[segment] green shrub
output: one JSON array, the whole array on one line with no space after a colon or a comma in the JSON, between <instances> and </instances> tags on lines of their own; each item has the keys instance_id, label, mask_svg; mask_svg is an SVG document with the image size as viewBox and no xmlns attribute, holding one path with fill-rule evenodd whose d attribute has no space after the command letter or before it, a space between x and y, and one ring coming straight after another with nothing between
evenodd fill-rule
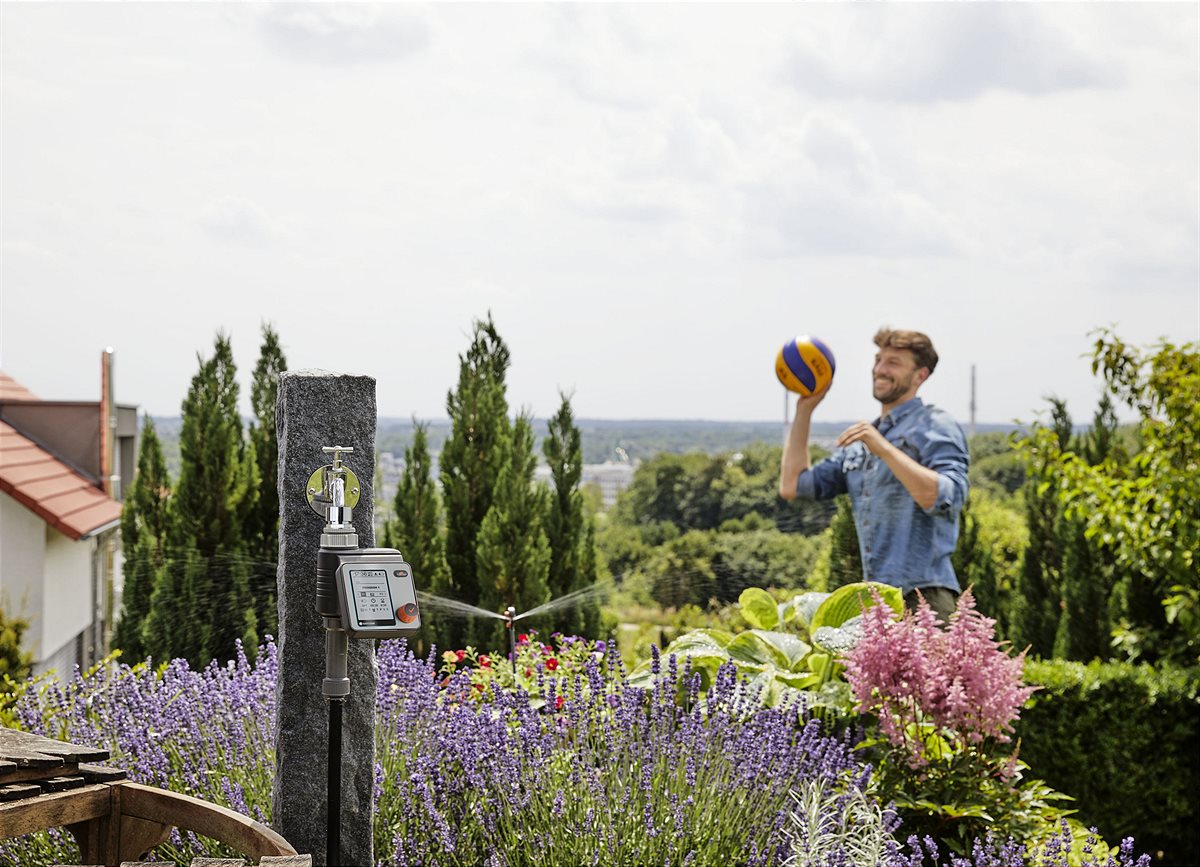
<instances>
[{"instance_id":1,"label":"green shrub","mask_svg":"<svg viewBox=\"0 0 1200 867\"><path fill-rule=\"evenodd\" d=\"M1042 687L1030 700L1015 729L1021 740L1021 755L1035 774L1056 789L1074 797L1079 819L1086 825L1095 825L1106 840L1135 836L1142 851L1149 851L1159 864L1200 864L1200 766L1200 669L1159 668L1125 663L1078 663L1059 661L1029 661L1026 665L1026 682Z\"/></svg>"}]
</instances>

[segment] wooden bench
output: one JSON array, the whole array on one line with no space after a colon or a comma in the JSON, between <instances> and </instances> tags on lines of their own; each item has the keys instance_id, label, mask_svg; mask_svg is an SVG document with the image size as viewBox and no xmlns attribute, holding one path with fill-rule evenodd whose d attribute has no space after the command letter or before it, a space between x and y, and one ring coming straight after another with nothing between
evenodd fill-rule
<instances>
[{"instance_id":1,"label":"wooden bench","mask_svg":"<svg viewBox=\"0 0 1200 867\"><path fill-rule=\"evenodd\" d=\"M0 839L17 837L52 827L66 827L79 843L82 863L118 867L124 862L136 862L169 837L172 827L192 831L271 864L273 860L288 855L301 861L283 860L288 867L311 862L310 856L298 856L294 849L272 829L239 813L193 797L127 781L125 772L95 764L110 757L106 750L84 747L7 728L0 728Z\"/></svg>"}]
</instances>

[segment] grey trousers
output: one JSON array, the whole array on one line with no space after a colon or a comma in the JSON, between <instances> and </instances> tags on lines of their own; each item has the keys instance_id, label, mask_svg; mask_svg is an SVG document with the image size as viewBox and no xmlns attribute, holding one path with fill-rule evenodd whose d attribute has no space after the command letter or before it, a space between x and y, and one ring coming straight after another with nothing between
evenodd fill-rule
<instances>
[{"instance_id":1,"label":"grey trousers","mask_svg":"<svg viewBox=\"0 0 1200 867\"><path fill-rule=\"evenodd\" d=\"M915 610L919 607L919 600L923 597L942 623L948 622L950 615L955 611L958 594L944 587L932 586L915 589L906 593L904 598L906 609Z\"/></svg>"}]
</instances>

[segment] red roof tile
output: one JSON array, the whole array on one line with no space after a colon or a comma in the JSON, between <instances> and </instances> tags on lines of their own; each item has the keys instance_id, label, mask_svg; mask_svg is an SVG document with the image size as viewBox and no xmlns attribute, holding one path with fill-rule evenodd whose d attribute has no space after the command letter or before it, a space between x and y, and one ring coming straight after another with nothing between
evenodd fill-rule
<instances>
[{"instance_id":1,"label":"red roof tile","mask_svg":"<svg viewBox=\"0 0 1200 867\"><path fill-rule=\"evenodd\" d=\"M40 399L35 395L2 371L0 371L0 400L28 400L33 401Z\"/></svg>"},{"instance_id":2,"label":"red roof tile","mask_svg":"<svg viewBox=\"0 0 1200 867\"><path fill-rule=\"evenodd\" d=\"M23 436L8 424L0 421L0 490L27 507L53 527L73 539L79 540L119 521L122 507L83 477Z\"/></svg>"}]
</instances>

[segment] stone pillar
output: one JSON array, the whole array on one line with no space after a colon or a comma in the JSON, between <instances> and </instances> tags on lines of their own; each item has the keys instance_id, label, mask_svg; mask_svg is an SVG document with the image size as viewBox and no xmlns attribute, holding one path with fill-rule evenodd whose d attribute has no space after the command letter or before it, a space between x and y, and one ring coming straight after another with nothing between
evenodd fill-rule
<instances>
[{"instance_id":1,"label":"stone pillar","mask_svg":"<svg viewBox=\"0 0 1200 867\"><path fill-rule=\"evenodd\" d=\"M279 448L278 483L280 510L278 573L278 662L276 752L272 827L302 854L312 854L314 865L326 864L326 811L328 732L328 707L320 692L325 670L325 631L316 610L316 558L324 521L308 504L305 493L311 472L333 460L321 451L323 446L348 445L355 451L344 459L360 480L361 496L352 516L361 547L373 547L373 480L377 410L374 378L307 370L281 374L276 415ZM377 671L373 641L349 641L350 698L344 704L341 800L342 864L374 865L372 840L375 718Z\"/></svg>"}]
</instances>

